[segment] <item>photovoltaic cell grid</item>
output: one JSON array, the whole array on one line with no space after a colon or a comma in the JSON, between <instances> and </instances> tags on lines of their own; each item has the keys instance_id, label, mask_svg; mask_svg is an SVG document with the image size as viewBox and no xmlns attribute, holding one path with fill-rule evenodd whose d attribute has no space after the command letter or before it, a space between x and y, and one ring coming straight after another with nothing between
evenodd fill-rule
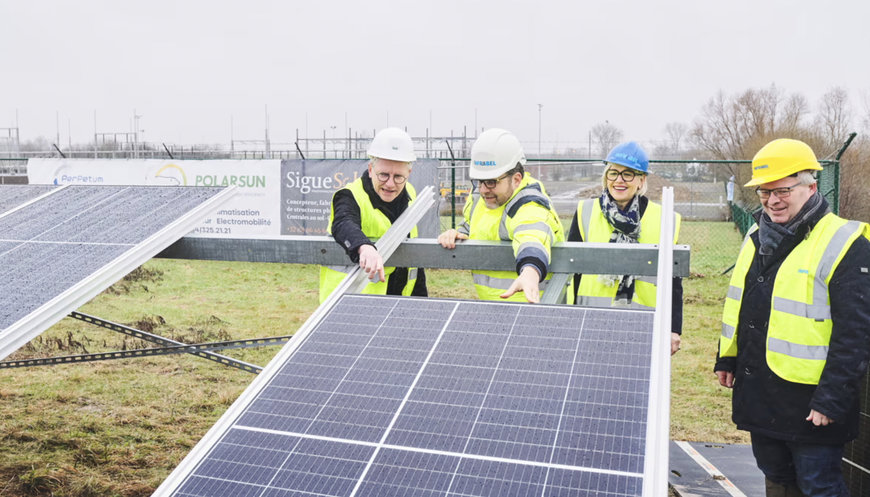
<instances>
[{"instance_id":1,"label":"photovoltaic cell grid","mask_svg":"<svg viewBox=\"0 0 870 497\"><path fill-rule=\"evenodd\" d=\"M0 215L8 211L42 195L57 187L49 185L4 185L0 190Z\"/></svg>"},{"instance_id":2,"label":"photovoltaic cell grid","mask_svg":"<svg viewBox=\"0 0 870 497\"><path fill-rule=\"evenodd\" d=\"M222 432L215 443L171 491L177 496L342 496L439 495L634 496L642 493L653 313L641 311L346 295L311 333Z\"/></svg>"},{"instance_id":3,"label":"photovoltaic cell grid","mask_svg":"<svg viewBox=\"0 0 870 497\"><path fill-rule=\"evenodd\" d=\"M207 200L221 192L220 188L95 186L69 186L14 212L8 212L12 208L45 192L33 188L30 193L21 193L20 187L0 187L0 198L6 199L2 205L13 204L0 219L0 321L0 345L5 341L7 328L122 255Z\"/></svg>"}]
</instances>

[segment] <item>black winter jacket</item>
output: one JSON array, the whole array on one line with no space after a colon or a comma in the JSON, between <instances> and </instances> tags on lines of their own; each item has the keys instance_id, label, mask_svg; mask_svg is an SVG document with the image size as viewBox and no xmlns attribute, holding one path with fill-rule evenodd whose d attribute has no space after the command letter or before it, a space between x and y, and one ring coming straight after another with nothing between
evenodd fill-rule
<instances>
[{"instance_id":1,"label":"black winter jacket","mask_svg":"<svg viewBox=\"0 0 870 497\"><path fill-rule=\"evenodd\" d=\"M353 263L359 263L358 248L364 244L375 245L361 230L361 211L352 193L346 189L341 189L335 193L332 200L334 213L334 217L331 232L337 243L342 246ZM369 174L366 170L362 176L363 187L373 207L383 212L392 224L408 208L410 197L406 188L393 202L384 202L375 191ZM396 268L387 279L387 295L400 295L407 282L408 274L408 268ZM412 292L412 296L428 296L425 272L423 268L418 268L416 281Z\"/></svg>"},{"instance_id":2,"label":"black winter jacket","mask_svg":"<svg viewBox=\"0 0 870 497\"><path fill-rule=\"evenodd\" d=\"M866 370L870 352L870 242L862 236L853 243L833 273L829 286L833 327L826 363L818 385L799 384L784 380L771 371L767 364L765 354L774 279L785 258L806 236L825 213L821 212L797 229L795 236L785 238L772 255L762 258L758 253L758 231L750 237L756 248L756 254L745 280L743 299L739 314L737 332L737 357L718 358L714 370L733 372L735 376L732 401L733 411L732 418L738 429L759 433L775 439L808 443L840 445L857 437L859 412L858 408L861 380ZM833 424L818 427L805 420L812 408L834 420Z\"/></svg>"}]
</instances>

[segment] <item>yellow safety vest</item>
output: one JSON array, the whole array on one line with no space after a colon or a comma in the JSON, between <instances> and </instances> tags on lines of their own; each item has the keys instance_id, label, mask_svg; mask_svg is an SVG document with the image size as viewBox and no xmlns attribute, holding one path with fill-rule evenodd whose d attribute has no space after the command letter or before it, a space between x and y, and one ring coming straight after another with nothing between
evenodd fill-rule
<instances>
[{"instance_id":1,"label":"yellow safety vest","mask_svg":"<svg viewBox=\"0 0 870 497\"><path fill-rule=\"evenodd\" d=\"M362 232L369 238L381 238L391 226L391 222L383 212L373 206L368 195L363 187L362 178L359 178L343 188L351 192L360 209L361 225ZM319 295L321 304L355 266L321 266ZM388 278L395 268L391 267L385 267L385 282L370 282L363 290L363 294L386 294ZM417 268L408 268L408 280L401 295L410 295L416 282ZM410 197L409 205L416 197L416 191L409 181L405 187ZM334 208L331 202L329 222L327 230L331 235L331 229L334 219ZM417 238L417 226L411 230L411 238Z\"/></svg>"},{"instance_id":2,"label":"yellow safety vest","mask_svg":"<svg viewBox=\"0 0 870 497\"><path fill-rule=\"evenodd\" d=\"M771 370L786 381L817 385L825 365L833 325L828 290L828 284L837 266L854 241L862 235L870 239L870 225L856 221L850 221L829 213L820 220L805 239L798 244L786 257L775 276L767 335L766 360ZM722 331L720 338L720 357L737 357L737 328L746 276L755 256L755 245L749 237L758 228L754 226L746 236L734 269L723 310Z\"/></svg>"},{"instance_id":3,"label":"yellow safety vest","mask_svg":"<svg viewBox=\"0 0 870 497\"><path fill-rule=\"evenodd\" d=\"M484 200L476 192L464 207L465 223L457 229L473 240L512 241L514 254L517 259L530 255L538 257L549 265L552 242L564 241L563 227L542 184L526 172L520 184L510 199L503 205L494 209L487 208ZM498 297L511 286L517 277L516 271L481 271L472 271L473 279L479 298L483 300L504 300L526 302L523 292L518 292L506 300ZM545 290L546 282L552 275L548 274L545 280L538 285L541 292Z\"/></svg>"},{"instance_id":4,"label":"yellow safety vest","mask_svg":"<svg viewBox=\"0 0 870 497\"><path fill-rule=\"evenodd\" d=\"M604 243L609 242L614 229L608 222L601 209L598 197L579 201L577 209L578 226L583 240L587 242ZM606 285L600 281L597 274L582 274L577 295L577 304L586 306L609 307L613 305L618 288L618 284ZM658 244L660 240L662 209L660 204L649 201L640 222L639 244ZM629 307L636 308L654 308L656 304L656 276L636 276L634 296ZM674 244L677 240L682 217L675 212L674 229Z\"/></svg>"}]
</instances>

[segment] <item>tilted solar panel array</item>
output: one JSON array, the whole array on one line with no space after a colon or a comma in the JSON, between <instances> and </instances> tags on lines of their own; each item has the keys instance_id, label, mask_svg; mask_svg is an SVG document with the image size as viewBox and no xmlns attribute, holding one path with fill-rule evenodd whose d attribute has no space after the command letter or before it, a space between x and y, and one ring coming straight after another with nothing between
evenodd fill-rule
<instances>
[{"instance_id":1,"label":"tilted solar panel array","mask_svg":"<svg viewBox=\"0 0 870 497\"><path fill-rule=\"evenodd\" d=\"M653 313L642 311L350 295L345 296L279 367L268 369L258 391L231 409L154 495L186 496L304 496L477 495L482 496L533 495L636 496L642 493Z\"/></svg>"},{"instance_id":2,"label":"tilted solar panel array","mask_svg":"<svg viewBox=\"0 0 870 497\"><path fill-rule=\"evenodd\" d=\"M4 185L0 187L0 215L35 199L41 195L45 194L58 187L47 185Z\"/></svg>"},{"instance_id":3,"label":"tilted solar panel array","mask_svg":"<svg viewBox=\"0 0 870 497\"><path fill-rule=\"evenodd\" d=\"M84 302L73 293L81 286L88 299L185 234L220 201L221 188L99 186L35 187L0 186L3 210L0 215L0 342L0 360L15 349L9 343L31 338ZM111 275L120 270L113 281L96 281L103 271ZM26 317L40 322L29 327L21 324ZM44 315L59 312L58 319L45 321ZM63 296L65 301L52 308L53 300ZM86 289L85 280L96 282Z\"/></svg>"}]
</instances>

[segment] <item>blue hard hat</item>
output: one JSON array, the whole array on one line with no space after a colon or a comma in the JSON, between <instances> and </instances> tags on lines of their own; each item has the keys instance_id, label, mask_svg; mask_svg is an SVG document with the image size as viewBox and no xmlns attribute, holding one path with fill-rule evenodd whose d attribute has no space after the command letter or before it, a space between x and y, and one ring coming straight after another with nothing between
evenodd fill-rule
<instances>
[{"instance_id":1,"label":"blue hard hat","mask_svg":"<svg viewBox=\"0 0 870 497\"><path fill-rule=\"evenodd\" d=\"M608 154L604 162L618 164L646 174L649 172L649 160L647 154L639 144L633 141L629 141L615 146Z\"/></svg>"}]
</instances>

